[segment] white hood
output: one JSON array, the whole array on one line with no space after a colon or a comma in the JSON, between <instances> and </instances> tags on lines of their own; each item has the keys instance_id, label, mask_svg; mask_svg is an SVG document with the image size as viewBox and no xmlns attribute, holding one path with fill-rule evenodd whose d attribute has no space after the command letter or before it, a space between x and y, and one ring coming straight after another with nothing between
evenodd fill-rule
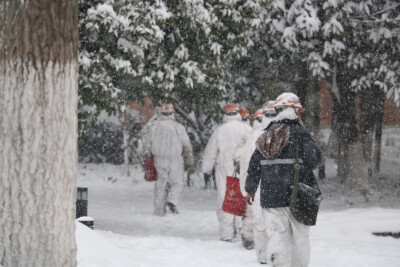
<instances>
[{"instance_id":1,"label":"white hood","mask_svg":"<svg viewBox=\"0 0 400 267\"><path fill-rule=\"evenodd\" d=\"M165 115L161 113L160 115L159 113L159 120L167 120L172 119L170 120L175 120L175 115L176 114L172 113L169 115Z\"/></svg>"},{"instance_id":2,"label":"white hood","mask_svg":"<svg viewBox=\"0 0 400 267\"><path fill-rule=\"evenodd\" d=\"M224 114L223 117L223 123L227 123L227 122L235 120L240 121L242 121L241 117L239 113L235 114L237 115L229 116Z\"/></svg>"},{"instance_id":3,"label":"white hood","mask_svg":"<svg viewBox=\"0 0 400 267\"><path fill-rule=\"evenodd\" d=\"M289 107L284 107L283 111L282 111L276 116L274 120L278 121L281 120L286 119L293 120L298 119L295 108Z\"/></svg>"},{"instance_id":4,"label":"white hood","mask_svg":"<svg viewBox=\"0 0 400 267\"><path fill-rule=\"evenodd\" d=\"M262 127L260 128L264 129L268 127L271 122L279 120L278 117L279 116L271 117L267 117L263 116L262 125Z\"/></svg>"},{"instance_id":5,"label":"white hood","mask_svg":"<svg viewBox=\"0 0 400 267\"><path fill-rule=\"evenodd\" d=\"M258 120L254 120L253 123L253 130L261 129L263 127L263 123L266 118L263 117L262 120L261 124Z\"/></svg>"},{"instance_id":6,"label":"white hood","mask_svg":"<svg viewBox=\"0 0 400 267\"><path fill-rule=\"evenodd\" d=\"M276 117L270 118L268 118L264 116L261 124L261 128L263 129L267 128L270 123L275 120L276 120Z\"/></svg>"}]
</instances>

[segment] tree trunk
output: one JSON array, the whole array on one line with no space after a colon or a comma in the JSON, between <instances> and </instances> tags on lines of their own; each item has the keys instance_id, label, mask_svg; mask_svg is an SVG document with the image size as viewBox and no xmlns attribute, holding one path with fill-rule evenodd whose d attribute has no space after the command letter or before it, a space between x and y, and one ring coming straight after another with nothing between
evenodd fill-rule
<instances>
[{"instance_id":1,"label":"tree trunk","mask_svg":"<svg viewBox=\"0 0 400 267\"><path fill-rule=\"evenodd\" d=\"M314 98L313 102L314 106L313 124L314 134L314 138L316 139L319 144L320 140L320 91L319 93L320 89L319 82L318 78L314 78Z\"/></svg>"},{"instance_id":2,"label":"tree trunk","mask_svg":"<svg viewBox=\"0 0 400 267\"><path fill-rule=\"evenodd\" d=\"M129 127L129 122L126 109L124 110L121 116L122 116L121 120L123 139L124 161L123 174L127 176L130 176L129 163L129 153L130 147L129 142L130 138Z\"/></svg>"},{"instance_id":3,"label":"tree trunk","mask_svg":"<svg viewBox=\"0 0 400 267\"><path fill-rule=\"evenodd\" d=\"M302 113L301 118L303 121L307 123L306 119L306 113L308 113L307 108L307 89L309 80L308 77L308 68L307 64L303 62L299 62L299 71L295 87L296 89L297 95L299 98L303 107L306 111L307 112Z\"/></svg>"},{"instance_id":4,"label":"tree trunk","mask_svg":"<svg viewBox=\"0 0 400 267\"><path fill-rule=\"evenodd\" d=\"M313 120L314 138L315 138L318 144L320 144L320 87L318 78L314 77L314 93L313 106L314 104ZM325 171L325 161L324 159L322 163L318 168L318 177L323 180L326 176Z\"/></svg>"},{"instance_id":5,"label":"tree trunk","mask_svg":"<svg viewBox=\"0 0 400 267\"><path fill-rule=\"evenodd\" d=\"M383 91L378 88L373 88L361 94L360 109L360 130L361 138L363 145L363 150L365 159L368 169L368 173L370 177L379 173L380 167L381 142L382 134L382 123L384 107L385 95ZM375 144L373 147L374 139L374 126L375 128Z\"/></svg>"},{"instance_id":6,"label":"tree trunk","mask_svg":"<svg viewBox=\"0 0 400 267\"><path fill-rule=\"evenodd\" d=\"M383 115L384 111L385 95L383 91L378 89L376 98L378 102L376 106L376 115L375 122L376 120L375 136L375 146L373 158L373 173L374 175L378 175L380 171L381 148L382 140Z\"/></svg>"},{"instance_id":7,"label":"tree trunk","mask_svg":"<svg viewBox=\"0 0 400 267\"><path fill-rule=\"evenodd\" d=\"M352 188L359 187L367 181L365 166L365 161L363 156L358 156L362 151L362 146L359 137L358 124L357 124L355 104L355 94L351 92L349 78L345 72L344 66L338 64L336 78L339 94L339 99L334 99L334 105L336 105L334 109L337 117L337 122L336 129L339 140L338 167L338 175L341 177L342 181L348 181Z\"/></svg>"},{"instance_id":8,"label":"tree trunk","mask_svg":"<svg viewBox=\"0 0 400 267\"><path fill-rule=\"evenodd\" d=\"M342 183L343 183L347 180L348 174L348 161L347 163L348 155L348 145L339 138L338 139L338 152L337 156L338 156L337 160L338 170L337 168L337 173L338 177L340 177Z\"/></svg>"},{"instance_id":9,"label":"tree trunk","mask_svg":"<svg viewBox=\"0 0 400 267\"><path fill-rule=\"evenodd\" d=\"M78 26L76 1L44 0L42 1L2 1L0 5L0 17L2 21L0 25L0 171L0 265L7 266L76 266L75 221L76 182L77 168L77 122L78 80Z\"/></svg>"},{"instance_id":10,"label":"tree trunk","mask_svg":"<svg viewBox=\"0 0 400 267\"><path fill-rule=\"evenodd\" d=\"M373 132L375 123L375 117L376 107L375 103L374 94L372 90L367 90L360 95L360 135L363 146L363 153L368 170L368 175L371 176L372 174L372 170L371 166L372 158L373 136Z\"/></svg>"}]
</instances>

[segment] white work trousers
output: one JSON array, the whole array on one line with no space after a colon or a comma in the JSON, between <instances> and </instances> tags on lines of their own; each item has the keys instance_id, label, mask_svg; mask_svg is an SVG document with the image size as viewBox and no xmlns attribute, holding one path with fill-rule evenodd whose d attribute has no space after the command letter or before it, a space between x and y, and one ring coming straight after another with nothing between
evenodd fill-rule
<instances>
[{"instance_id":1,"label":"white work trousers","mask_svg":"<svg viewBox=\"0 0 400 267\"><path fill-rule=\"evenodd\" d=\"M181 192L183 188L184 172L184 165L182 156L170 157L156 157L155 155L154 159L155 163L155 167L157 171L157 180L155 184L155 189L154 208L155 206L154 214L159 215L165 214L166 204L169 202L177 205Z\"/></svg>"},{"instance_id":2,"label":"white work trousers","mask_svg":"<svg viewBox=\"0 0 400 267\"><path fill-rule=\"evenodd\" d=\"M221 240L232 240L240 229L242 224L240 216L236 216L232 214L223 211L222 206L225 195L226 185L226 181L228 174L230 177L233 173L233 165L230 169L225 166L217 165L216 172L216 179L218 194L218 203L217 216L219 223L219 232Z\"/></svg>"},{"instance_id":3,"label":"white work trousers","mask_svg":"<svg viewBox=\"0 0 400 267\"><path fill-rule=\"evenodd\" d=\"M310 254L309 227L295 220L290 211L289 207L285 207L283 208L275 208L263 209L263 213L265 221L268 241L266 251L268 263L270 266L277 267L304 267L308 266Z\"/></svg>"},{"instance_id":4,"label":"white work trousers","mask_svg":"<svg viewBox=\"0 0 400 267\"><path fill-rule=\"evenodd\" d=\"M219 229L220 239L226 241L231 241L236 235L240 229L241 227L241 217L225 212L220 208L221 209L217 210L217 215L219 223Z\"/></svg>"},{"instance_id":5,"label":"white work trousers","mask_svg":"<svg viewBox=\"0 0 400 267\"><path fill-rule=\"evenodd\" d=\"M254 241L253 228L254 228L253 217L253 211L251 206L249 205L247 205L245 214L243 215L242 220L241 235L242 233L243 238L250 241Z\"/></svg>"},{"instance_id":6,"label":"white work trousers","mask_svg":"<svg viewBox=\"0 0 400 267\"><path fill-rule=\"evenodd\" d=\"M258 261L261 263L267 263L267 248L268 238L264 216L264 213L260 201L260 190L257 191L255 195L254 201L251 207L252 208L253 220L254 247L257 257Z\"/></svg>"}]
</instances>

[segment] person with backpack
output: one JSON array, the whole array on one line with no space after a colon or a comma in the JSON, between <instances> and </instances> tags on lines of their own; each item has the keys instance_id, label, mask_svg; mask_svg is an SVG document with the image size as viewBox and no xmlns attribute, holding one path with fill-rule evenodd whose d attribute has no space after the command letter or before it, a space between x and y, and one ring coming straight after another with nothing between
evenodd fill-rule
<instances>
[{"instance_id":1,"label":"person with backpack","mask_svg":"<svg viewBox=\"0 0 400 267\"><path fill-rule=\"evenodd\" d=\"M267 244L265 253L268 264L272 266L297 266L301 267L308 266L310 253L309 226L295 218L291 208L292 194L295 187L295 174L298 174L298 181L307 187L319 190L313 171L320 163L322 159L322 154L315 141L299 119L300 115L304 110L298 97L292 93L284 93L277 97L274 106L277 115L275 120L270 124L256 141L256 148L250 160L245 186L247 202L251 204L260 185L260 201L265 224Z\"/></svg>"}]
</instances>

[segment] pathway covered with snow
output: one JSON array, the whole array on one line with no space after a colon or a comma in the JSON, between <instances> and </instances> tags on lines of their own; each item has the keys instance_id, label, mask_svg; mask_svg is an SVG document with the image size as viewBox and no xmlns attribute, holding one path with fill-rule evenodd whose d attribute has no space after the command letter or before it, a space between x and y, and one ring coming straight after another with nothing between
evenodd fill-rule
<instances>
[{"instance_id":1,"label":"pathway covered with snow","mask_svg":"<svg viewBox=\"0 0 400 267\"><path fill-rule=\"evenodd\" d=\"M259 266L254 251L249 251L243 248L239 238L233 243L222 242L218 240L217 220L215 211L216 199L216 191L201 189L202 179L198 176L192 177L195 186L185 188L182 195L179 215L168 214L165 218L152 215L154 183L142 182L142 171L136 166L132 170L136 176L132 178L121 177L118 167L110 165L79 164L78 185L89 187L89 215L95 219L95 232L79 224L77 225L78 267L104 266ZM371 232L395 231L400 233L400 215L399 190L388 185L378 193L374 192L369 196L370 203L361 195L344 190L345 194L339 196L335 190L343 190L334 186L334 181L326 180L320 184L326 198L322 206L317 225L311 228L311 266L400 266L400 239L374 236ZM333 172L332 165L329 161L328 176ZM132 179L137 179L139 183L133 183ZM381 206L386 208L373 207Z\"/></svg>"}]
</instances>

